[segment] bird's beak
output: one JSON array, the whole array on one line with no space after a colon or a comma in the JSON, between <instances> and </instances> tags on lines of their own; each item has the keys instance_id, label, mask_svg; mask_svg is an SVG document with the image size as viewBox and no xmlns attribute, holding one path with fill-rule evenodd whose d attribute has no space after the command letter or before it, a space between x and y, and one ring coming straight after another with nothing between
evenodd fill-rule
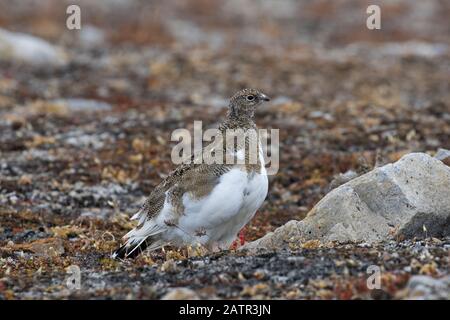
<instances>
[{"instance_id":1,"label":"bird's beak","mask_svg":"<svg viewBox=\"0 0 450 320\"><path fill-rule=\"evenodd\" d=\"M260 99L264 101L270 101L270 98L264 94L261 93L260 95Z\"/></svg>"}]
</instances>

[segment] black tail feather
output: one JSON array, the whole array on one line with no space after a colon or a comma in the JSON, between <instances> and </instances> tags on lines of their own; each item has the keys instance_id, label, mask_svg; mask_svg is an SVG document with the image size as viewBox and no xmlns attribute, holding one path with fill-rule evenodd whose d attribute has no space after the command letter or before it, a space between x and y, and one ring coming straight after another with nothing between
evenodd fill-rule
<instances>
[{"instance_id":1,"label":"black tail feather","mask_svg":"<svg viewBox=\"0 0 450 320\"><path fill-rule=\"evenodd\" d=\"M148 243L145 239L142 243L134 245L127 245L125 244L120 247L113 253L112 257L116 259L122 259L129 258L133 259L137 257L139 255L148 247Z\"/></svg>"}]
</instances>

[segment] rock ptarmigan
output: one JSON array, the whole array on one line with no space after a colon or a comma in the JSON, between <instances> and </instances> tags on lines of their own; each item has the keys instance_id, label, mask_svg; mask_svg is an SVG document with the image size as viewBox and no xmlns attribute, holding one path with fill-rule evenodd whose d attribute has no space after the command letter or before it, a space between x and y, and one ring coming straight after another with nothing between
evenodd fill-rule
<instances>
[{"instance_id":1,"label":"rock ptarmigan","mask_svg":"<svg viewBox=\"0 0 450 320\"><path fill-rule=\"evenodd\" d=\"M180 165L153 190L139 211L131 219L138 220L138 225L124 236L124 244L112 254L112 258L134 258L146 249L153 250L169 245L180 247L200 244L211 250L227 249L236 238L238 233L252 218L265 199L268 191L268 181L261 144L253 118L256 107L269 99L266 95L254 89L244 89L235 94L230 100L229 109L226 119L218 127L223 139L218 139L203 149L201 154L203 158L200 164L196 161ZM245 138L231 144L226 136L230 132L244 133ZM208 155L217 157L218 153L224 161L208 161ZM195 153L191 160L196 159L200 155Z\"/></svg>"}]
</instances>

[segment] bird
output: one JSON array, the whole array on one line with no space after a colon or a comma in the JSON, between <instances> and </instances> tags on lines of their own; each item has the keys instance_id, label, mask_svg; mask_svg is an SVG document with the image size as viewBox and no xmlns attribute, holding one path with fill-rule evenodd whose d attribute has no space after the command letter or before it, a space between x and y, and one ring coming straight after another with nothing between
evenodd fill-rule
<instances>
[{"instance_id":1,"label":"bird","mask_svg":"<svg viewBox=\"0 0 450 320\"><path fill-rule=\"evenodd\" d=\"M200 245L213 252L228 249L242 228L249 222L263 203L268 193L268 180L262 145L259 136L247 133L257 133L257 127L254 121L254 113L259 105L271 99L259 90L246 88L231 96L226 117L220 124L218 130L222 137L231 132L242 132L246 134L244 141L227 144L223 138L215 141L201 150L202 155L217 155L223 162L193 161L181 164L176 168L154 188L137 213L132 216L130 220L137 220L137 226L123 236L123 243L111 256L115 259L135 258L145 250L152 251L167 246L179 247ZM199 159L199 152L192 155L191 160ZM250 149L256 145L253 159ZM234 159L231 163L226 156L230 156Z\"/></svg>"}]
</instances>

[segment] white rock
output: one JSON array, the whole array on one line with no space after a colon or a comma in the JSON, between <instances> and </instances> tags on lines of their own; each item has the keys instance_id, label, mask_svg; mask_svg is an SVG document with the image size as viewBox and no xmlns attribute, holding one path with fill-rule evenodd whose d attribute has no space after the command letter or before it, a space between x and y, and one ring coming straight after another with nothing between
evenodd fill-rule
<instances>
[{"instance_id":1,"label":"white rock","mask_svg":"<svg viewBox=\"0 0 450 320\"><path fill-rule=\"evenodd\" d=\"M426 300L450 300L450 276L447 276L440 279L436 279L429 276L419 275L411 277L407 285L406 294L403 298L405 299Z\"/></svg>"},{"instance_id":2,"label":"white rock","mask_svg":"<svg viewBox=\"0 0 450 320\"><path fill-rule=\"evenodd\" d=\"M326 195L308 214L306 218L301 221L291 221L260 239L245 245L243 249L256 249L261 248L276 249L288 243L298 243L313 239L318 239L324 242L332 241L345 242L363 242L372 243L402 236L407 238L418 237L441 237L450 235L450 168L438 160L424 153L413 153L405 156L395 163L379 167L338 187Z\"/></svg>"},{"instance_id":3,"label":"white rock","mask_svg":"<svg viewBox=\"0 0 450 320\"><path fill-rule=\"evenodd\" d=\"M64 65L67 61L66 55L62 49L55 46L44 40L37 37L22 33L11 32L0 28L0 59L5 60L26 63L33 65L52 65L57 66Z\"/></svg>"}]
</instances>

